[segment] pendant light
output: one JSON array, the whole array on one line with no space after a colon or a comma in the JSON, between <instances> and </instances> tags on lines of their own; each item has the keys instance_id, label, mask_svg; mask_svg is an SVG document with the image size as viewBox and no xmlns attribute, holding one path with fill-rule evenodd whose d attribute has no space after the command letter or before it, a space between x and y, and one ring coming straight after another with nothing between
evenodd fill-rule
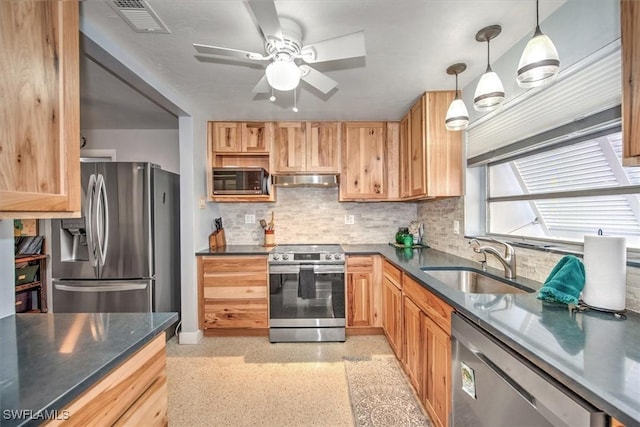
<instances>
[{"instance_id":1,"label":"pendant light","mask_svg":"<svg viewBox=\"0 0 640 427\"><path fill-rule=\"evenodd\" d=\"M447 130L454 131L465 129L469 123L469 118L468 111L458 91L458 74L462 73L466 68L466 63L455 63L446 69L447 74L456 76L456 96L448 108L445 120L445 125Z\"/></svg>"},{"instance_id":2,"label":"pendant light","mask_svg":"<svg viewBox=\"0 0 640 427\"><path fill-rule=\"evenodd\" d=\"M520 59L517 72L517 82L520 87L526 88L530 88L544 85L554 80L559 70L560 61L558 53L553 43L549 37L541 32L539 24L539 2L536 0L536 27L534 35L525 48Z\"/></svg>"},{"instance_id":3,"label":"pendant light","mask_svg":"<svg viewBox=\"0 0 640 427\"><path fill-rule=\"evenodd\" d=\"M495 110L503 102L505 95L503 85L498 75L491 69L490 62L490 40L498 36L501 32L501 25L493 25L481 29L476 35L476 41L481 42L487 42L487 67L485 72L481 77L476 88L474 96L474 110L483 112Z\"/></svg>"}]
</instances>

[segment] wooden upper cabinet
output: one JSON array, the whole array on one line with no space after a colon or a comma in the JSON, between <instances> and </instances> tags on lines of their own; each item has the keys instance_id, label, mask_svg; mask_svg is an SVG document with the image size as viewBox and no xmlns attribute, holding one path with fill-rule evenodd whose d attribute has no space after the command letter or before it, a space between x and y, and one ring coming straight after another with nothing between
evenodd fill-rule
<instances>
[{"instance_id":1,"label":"wooden upper cabinet","mask_svg":"<svg viewBox=\"0 0 640 427\"><path fill-rule=\"evenodd\" d=\"M80 167L79 157L80 143L79 102L79 50L78 1L0 1L0 50L2 57L0 64L0 180L0 218L41 218L78 216L81 208Z\"/></svg>"},{"instance_id":2,"label":"wooden upper cabinet","mask_svg":"<svg viewBox=\"0 0 640 427\"><path fill-rule=\"evenodd\" d=\"M209 122L210 130L213 140L213 152L242 152L241 127L241 123L237 122Z\"/></svg>"},{"instance_id":3,"label":"wooden upper cabinet","mask_svg":"<svg viewBox=\"0 0 640 427\"><path fill-rule=\"evenodd\" d=\"M341 124L338 122L308 122L306 125L306 133L307 137L306 146L306 172L335 173L340 173L340 160Z\"/></svg>"},{"instance_id":4,"label":"wooden upper cabinet","mask_svg":"<svg viewBox=\"0 0 640 427\"><path fill-rule=\"evenodd\" d=\"M219 153L268 153L270 149L271 131L271 124L266 122L209 122L210 127L209 131L213 138L212 151Z\"/></svg>"},{"instance_id":5,"label":"wooden upper cabinet","mask_svg":"<svg viewBox=\"0 0 640 427\"><path fill-rule=\"evenodd\" d=\"M447 131L444 122L448 107L455 96L455 91L440 91L438 92L427 92L419 98L401 122L400 134L401 148L401 164L400 168L401 184L401 195L403 199L420 199L425 198L459 196L463 194L462 181L463 169L462 146L462 133Z\"/></svg>"},{"instance_id":6,"label":"wooden upper cabinet","mask_svg":"<svg viewBox=\"0 0 640 427\"><path fill-rule=\"evenodd\" d=\"M275 122L274 127L273 156L273 167L272 173L301 172L305 171L306 161L305 147L306 141L306 126L304 122Z\"/></svg>"},{"instance_id":7,"label":"wooden upper cabinet","mask_svg":"<svg viewBox=\"0 0 640 427\"><path fill-rule=\"evenodd\" d=\"M340 142L341 138L340 131L342 125L338 122L284 122L275 124L275 131L273 157L273 173L301 173L305 172L324 173L340 173Z\"/></svg>"},{"instance_id":8,"label":"wooden upper cabinet","mask_svg":"<svg viewBox=\"0 0 640 427\"><path fill-rule=\"evenodd\" d=\"M411 160L410 137L410 111L400 121L399 135L400 147L400 198L406 198L410 197L411 179L411 165L410 158Z\"/></svg>"},{"instance_id":9,"label":"wooden upper cabinet","mask_svg":"<svg viewBox=\"0 0 640 427\"><path fill-rule=\"evenodd\" d=\"M409 175L409 187L408 189L409 197L421 196L426 195L425 154L425 113L426 109L425 104L425 96L422 96L414 105L410 110L409 114L410 118L409 124L410 128L408 154L408 164L409 170L407 174Z\"/></svg>"},{"instance_id":10,"label":"wooden upper cabinet","mask_svg":"<svg viewBox=\"0 0 640 427\"><path fill-rule=\"evenodd\" d=\"M623 144L623 165L628 166L640 166L640 3L635 0L621 0L621 33L622 55L622 122Z\"/></svg>"},{"instance_id":11,"label":"wooden upper cabinet","mask_svg":"<svg viewBox=\"0 0 640 427\"><path fill-rule=\"evenodd\" d=\"M446 111L455 97L455 91L440 91L425 93L426 116L425 123L426 129L425 133L426 143L426 197L446 197L463 195L463 151L462 132L456 131L448 131L445 126Z\"/></svg>"},{"instance_id":12,"label":"wooden upper cabinet","mask_svg":"<svg viewBox=\"0 0 640 427\"><path fill-rule=\"evenodd\" d=\"M387 151L386 142L386 122L344 122L343 127L342 150L342 167L340 189L340 200L385 199L387 195L387 169L385 156Z\"/></svg>"}]
</instances>

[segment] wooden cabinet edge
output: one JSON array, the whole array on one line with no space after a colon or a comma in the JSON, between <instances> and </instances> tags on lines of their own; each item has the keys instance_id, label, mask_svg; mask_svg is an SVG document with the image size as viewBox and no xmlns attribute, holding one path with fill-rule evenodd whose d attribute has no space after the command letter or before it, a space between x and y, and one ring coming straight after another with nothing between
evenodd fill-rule
<instances>
[{"instance_id":1,"label":"wooden cabinet edge","mask_svg":"<svg viewBox=\"0 0 640 427\"><path fill-rule=\"evenodd\" d=\"M112 370L63 409L69 414L69 420L52 420L44 425L49 426L79 426L96 423L98 419L102 422L109 424L115 423L125 415L129 417L135 417L135 411L131 411L141 397L159 381L166 377L166 339L164 331L158 335L135 353ZM154 364L159 364L155 369L159 371L153 380L119 414L110 413L119 398L123 398L124 393L111 397L107 392L121 385L131 377L145 374L149 375L154 374ZM166 413L168 404L166 399L158 405ZM107 415L111 415L113 419L110 423L105 419ZM127 393L133 389L128 387ZM75 421L80 417L82 421Z\"/></svg>"}]
</instances>

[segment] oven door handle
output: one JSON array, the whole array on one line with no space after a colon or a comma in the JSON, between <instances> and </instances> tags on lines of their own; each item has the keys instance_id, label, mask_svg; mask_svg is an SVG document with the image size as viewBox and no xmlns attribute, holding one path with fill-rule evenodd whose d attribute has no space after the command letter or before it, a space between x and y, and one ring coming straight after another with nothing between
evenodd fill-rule
<instances>
[{"instance_id":1,"label":"oven door handle","mask_svg":"<svg viewBox=\"0 0 640 427\"><path fill-rule=\"evenodd\" d=\"M292 265L269 265L269 274L299 274L300 270L300 265L294 265L296 264Z\"/></svg>"},{"instance_id":2,"label":"oven door handle","mask_svg":"<svg viewBox=\"0 0 640 427\"><path fill-rule=\"evenodd\" d=\"M345 271L344 265L326 264L319 264L314 266L313 267L314 273L319 274L342 273L346 272Z\"/></svg>"}]
</instances>

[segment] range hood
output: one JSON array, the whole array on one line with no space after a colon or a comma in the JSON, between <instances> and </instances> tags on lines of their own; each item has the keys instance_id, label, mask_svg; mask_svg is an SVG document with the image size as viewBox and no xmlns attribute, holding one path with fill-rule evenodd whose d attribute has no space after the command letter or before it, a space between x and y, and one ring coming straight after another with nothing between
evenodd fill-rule
<instances>
[{"instance_id":1,"label":"range hood","mask_svg":"<svg viewBox=\"0 0 640 427\"><path fill-rule=\"evenodd\" d=\"M298 187L335 187L339 185L339 176L335 174L305 174L303 175L273 175L273 184L277 186Z\"/></svg>"}]
</instances>

